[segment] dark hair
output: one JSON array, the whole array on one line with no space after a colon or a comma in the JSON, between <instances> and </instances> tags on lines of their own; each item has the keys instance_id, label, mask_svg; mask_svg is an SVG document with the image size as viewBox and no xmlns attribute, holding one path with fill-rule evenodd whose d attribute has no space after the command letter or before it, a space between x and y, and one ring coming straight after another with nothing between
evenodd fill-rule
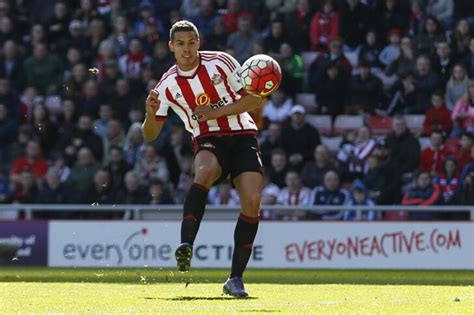
<instances>
[{"instance_id":1,"label":"dark hair","mask_svg":"<svg viewBox=\"0 0 474 315\"><path fill-rule=\"evenodd\" d=\"M195 33L197 39L199 39L199 33L197 27L191 22L187 20L181 20L173 24L170 30L170 40L173 41L175 33L180 32L186 32L190 31Z\"/></svg>"}]
</instances>

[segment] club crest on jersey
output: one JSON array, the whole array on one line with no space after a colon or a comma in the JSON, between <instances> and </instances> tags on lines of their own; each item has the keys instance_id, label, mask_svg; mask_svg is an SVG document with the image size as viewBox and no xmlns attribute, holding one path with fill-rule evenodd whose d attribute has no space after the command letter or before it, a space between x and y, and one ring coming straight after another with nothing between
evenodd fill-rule
<instances>
[{"instance_id":1,"label":"club crest on jersey","mask_svg":"<svg viewBox=\"0 0 474 315\"><path fill-rule=\"evenodd\" d=\"M209 95L208 94L203 92L203 93L198 94L195 98L196 105L200 106L204 106L209 105L211 100Z\"/></svg>"},{"instance_id":2,"label":"club crest on jersey","mask_svg":"<svg viewBox=\"0 0 474 315\"><path fill-rule=\"evenodd\" d=\"M211 79L213 85L217 85L221 83L223 80L221 75L216 73L216 74L213 75Z\"/></svg>"}]
</instances>

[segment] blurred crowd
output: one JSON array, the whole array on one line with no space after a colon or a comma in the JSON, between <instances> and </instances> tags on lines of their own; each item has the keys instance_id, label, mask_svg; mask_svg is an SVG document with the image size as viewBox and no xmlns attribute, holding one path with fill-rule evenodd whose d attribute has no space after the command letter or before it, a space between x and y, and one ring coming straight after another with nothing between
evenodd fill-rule
<instances>
[{"instance_id":1,"label":"blurred crowd","mask_svg":"<svg viewBox=\"0 0 474 315\"><path fill-rule=\"evenodd\" d=\"M170 25L181 19L189 19L197 25L201 38L201 50L225 50L241 62L254 54L265 53L275 57L282 65L283 81L280 89L265 101L265 105L251 113L258 125L265 171L264 204L299 205L474 205L474 0L167 0L36 0L24 1L0 0L0 203L181 204L193 180L191 139L173 112L157 142L145 143L140 130L144 115L144 101L148 92L175 61L167 46ZM392 132L375 137L367 125L355 130L345 130L337 150L331 150L321 142L320 131L307 121L307 114L330 115L334 120L338 115L393 116ZM263 212L264 219L287 220L393 220L467 219L467 213L343 211L320 211L316 212ZM238 205L239 199L229 180L210 190L209 204ZM408 114L426 114L422 134L415 134L408 130L404 116ZM314 94L315 109L296 104L295 96L302 92ZM301 56L309 51L316 57L306 66ZM419 136L429 137L430 145L421 150Z\"/></svg>"}]
</instances>

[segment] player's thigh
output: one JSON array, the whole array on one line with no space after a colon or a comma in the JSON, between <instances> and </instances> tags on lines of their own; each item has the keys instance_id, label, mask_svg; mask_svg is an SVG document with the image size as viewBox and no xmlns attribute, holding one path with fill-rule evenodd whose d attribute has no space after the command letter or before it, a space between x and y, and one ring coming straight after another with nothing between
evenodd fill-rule
<instances>
[{"instance_id":1,"label":"player's thigh","mask_svg":"<svg viewBox=\"0 0 474 315\"><path fill-rule=\"evenodd\" d=\"M222 169L215 154L209 150L202 150L197 152L194 158L194 162L195 176L194 182L198 184L202 185L208 188L211 188L215 181L220 177L222 173Z\"/></svg>"},{"instance_id":2,"label":"player's thigh","mask_svg":"<svg viewBox=\"0 0 474 315\"><path fill-rule=\"evenodd\" d=\"M259 215L261 200L261 194L263 186L263 178L262 173L258 172L248 171L240 174L233 179L233 183L239 195L241 204L242 211L244 215L252 217L256 217Z\"/></svg>"}]
</instances>

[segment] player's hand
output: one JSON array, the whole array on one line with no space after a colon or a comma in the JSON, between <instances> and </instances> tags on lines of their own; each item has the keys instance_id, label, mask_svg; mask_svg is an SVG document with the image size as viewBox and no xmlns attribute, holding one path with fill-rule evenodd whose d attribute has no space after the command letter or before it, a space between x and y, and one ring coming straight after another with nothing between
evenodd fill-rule
<instances>
[{"instance_id":1,"label":"player's hand","mask_svg":"<svg viewBox=\"0 0 474 315\"><path fill-rule=\"evenodd\" d=\"M218 110L217 109L213 109L208 105L204 106L201 106L197 107L194 113L198 119L199 122L216 119L219 118Z\"/></svg>"},{"instance_id":2,"label":"player's hand","mask_svg":"<svg viewBox=\"0 0 474 315\"><path fill-rule=\"evenodd\" d=\"M146 109L146 114L149 116L155 116L155 115L158 110L160 105L159 94L157 90L153 89L149 92L145 103Z\"/></svg>"}]
</instances>

